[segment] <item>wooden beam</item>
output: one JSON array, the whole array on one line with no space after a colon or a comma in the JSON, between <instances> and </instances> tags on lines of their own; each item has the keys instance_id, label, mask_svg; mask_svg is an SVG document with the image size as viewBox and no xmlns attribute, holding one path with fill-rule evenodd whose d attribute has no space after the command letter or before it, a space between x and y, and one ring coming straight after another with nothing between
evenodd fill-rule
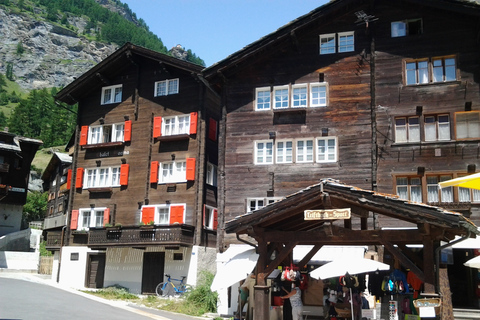
<instances>
[{"instance_id":1,"label":"wooden beam","mask_svg":"<svg viewBox=\"0 0 480 320\"><path fill-rule=\"evenodd\" d=\"M296 242L290 242L285 246L283 248L278 254L275 259L270 262L265 268L264 273L265 273L267 277L274 269L278 267L281 262L292 252L294 248L298 243Z\"/></svg>"},{"instance_id":2,"label":"wooden beam","mask_svg":"<svg viewBox=\"0 0 480 320\"><path fill-rule=\"evenodd\" d=\"M418 266L423 266L423 261L418 256L413 253L411 249L409 249L406 245L402 244L397 244L398 248L411 260Z\"/></svg>"},{"instance_id":3,"label":"wooden beam","mask_svg":"<svg viewBox=\"0 0 480 320\"><path fill-rule=\"evenodd\" d=\"M382 243L385 247L405 268L409 269L416 274L419 279L423 281L425 281L425 276L423 271L421 270L411 261L400 251L396 248L394 246L391 242L384 240L383 239Z\"/></svg>"},{"instance_id":4,"label":"wooden beam","mask_svg":"<svg viewBox=\"0 0 480 320\"><path fill-rule=\"evenodd\" d=\"M312 258L322 247L324 245L318 244L312 248L308 254L299 261L298 265L301 269L301 267L306 265Z\"/></svg>"}]
</instances>

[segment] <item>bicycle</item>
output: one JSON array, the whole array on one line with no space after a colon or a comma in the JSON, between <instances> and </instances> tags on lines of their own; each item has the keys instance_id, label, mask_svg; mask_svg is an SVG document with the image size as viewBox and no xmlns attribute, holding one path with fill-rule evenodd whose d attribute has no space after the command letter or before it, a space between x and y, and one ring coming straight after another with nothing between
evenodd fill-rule
<instances>
[{"instance_id":1,"label":"bicycle","mask_svg":"<svg viewBox=\"0 0 480 320\"><path fill-rule=\"evenodd\" d=\"M183 295L183 294L192 290L192 287L189 285L184 283L186 276L182 276L182 279L177 279L171 278L170 274L165 274L165 277L167 277L167 281L159 283L156 287L155 291L158 297L165 297L174 295L179 296ZM176 285L171 281L179 281L178 285Z\"/></svg>"}]
</instances>

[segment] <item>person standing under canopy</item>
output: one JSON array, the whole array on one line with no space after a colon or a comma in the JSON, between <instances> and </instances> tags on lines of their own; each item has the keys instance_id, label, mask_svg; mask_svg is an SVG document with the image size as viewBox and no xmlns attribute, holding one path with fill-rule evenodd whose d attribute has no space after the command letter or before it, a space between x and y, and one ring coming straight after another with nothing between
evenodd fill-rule
<instances>
[{"instance_id":1,"label":"person standing under canopy","mask_svg":"<svg viewBox=\"0 0 480 320\"><path fill-rule=\"evenodd\" d=\"M302 316L303 310L303 306L301 298L301 291L299 287L301 281L297 280L295 282L295 287L288 293L288 291L284 289L288 294L280 298L285 299L289 299L292 309L292 319L295 320L300 320L304 317Z\"/></svg>"}]
</instances>

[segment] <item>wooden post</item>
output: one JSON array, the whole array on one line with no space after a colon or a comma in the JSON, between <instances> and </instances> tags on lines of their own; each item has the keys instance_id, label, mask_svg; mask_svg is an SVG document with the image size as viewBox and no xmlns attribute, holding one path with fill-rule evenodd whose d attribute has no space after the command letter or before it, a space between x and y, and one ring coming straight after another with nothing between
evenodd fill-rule
<instances>
[{"instance_id":1,"label":"wooden post","mask_svg":"<svg viewBox=\"0 0 480 320\"><path fill-rule=\"evenodd\" d=\"M257 264L256 275L256 284L254 287L254 292L255 308L253 313L254 315L254 319L269 319L269 309L270 305L269 296L269 289L270 289L267 285L266 279L268 275L264 272L267 264L268 259L267 254L268 250L266 242L258 238L257 237L258 245L258 252L259 256Z\"/></svg>"},{"instance_id":2,"label":"wooden post","mask_svg":"<svg viewBox=\"0 0 480 320\"><path fill-rule=\"evenodd\" d=\"M436 271L437 266L435 266L435 260L434 247L433 240L429 237L425 235L423 242L423 263L424 261L423 270L425 278L424 287L424 291L427 293L435 293Z\"/></svg>"}]
</instances>

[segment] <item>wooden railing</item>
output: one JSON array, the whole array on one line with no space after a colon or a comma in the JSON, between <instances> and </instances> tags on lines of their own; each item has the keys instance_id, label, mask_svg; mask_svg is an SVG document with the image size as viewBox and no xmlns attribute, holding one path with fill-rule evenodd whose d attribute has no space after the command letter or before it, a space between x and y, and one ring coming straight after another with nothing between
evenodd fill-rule
<instances>
[{"instance_id":1,"label":"wooden railing","mask_svg":"<svg viewBox=\"0 0 480 320\"><path fill-rule=\"evenodd\" d=\"M47 232L46 249L51 249L49 250L56 249L60 249L61 245L61 241L62 233L61 231L53 231L55 232L49 231L51 232Z\"/></svg>"},{"instance_id":2,"label":"wooden railing","mask_svg":"<svg viewBox=\"0 0 480 320\"><path fill-rule=\"evenodd\" d=\"M179 224L166 226L123 227L121 228L111 228L89 229L88 246L91 247L120 246L153 245L153 244L160 245L188 246L193 244L194 236L194 227L189 225Z\"/></svg>"}]
</instances>

